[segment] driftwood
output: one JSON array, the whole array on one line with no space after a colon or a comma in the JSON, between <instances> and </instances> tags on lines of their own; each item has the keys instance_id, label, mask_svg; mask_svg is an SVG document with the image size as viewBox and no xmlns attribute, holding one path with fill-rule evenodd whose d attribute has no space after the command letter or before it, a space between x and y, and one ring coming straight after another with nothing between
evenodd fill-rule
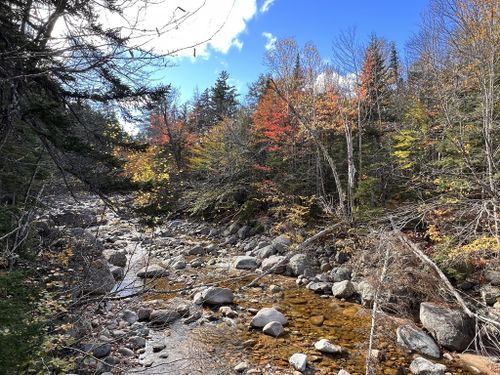
<instances>
[{"instance_id":1,"label":"driftwood","mask_svg":"<svg viewBox=\"0 0 500 375\"><path fill-rule=\"evenodd\" d=\"M286 265L292 256L298 253L304 249L312 243L325 236L335 231L342 223L338 223L334 225L324 229L312 236L307 239L298 246L295 250L290 252L278 263L272 267L268 270L264 272L247 285L247 287L252 287L256 286L259 281L266 276L274 272L278 268Z\"/></svg>"}]
</instances>

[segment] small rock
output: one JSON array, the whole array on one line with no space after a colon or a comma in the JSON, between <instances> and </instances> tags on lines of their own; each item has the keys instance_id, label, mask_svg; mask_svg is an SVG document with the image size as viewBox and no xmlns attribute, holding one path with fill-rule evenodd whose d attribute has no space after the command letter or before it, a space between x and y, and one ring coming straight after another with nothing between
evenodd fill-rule
<instances>
[{"instance_id":1,"label":"small rock","mask_svg":"<svg viewBox=\"0 0 500 375\"><path fill-rule=\"evenodd\" d=\"M152 264L145 267L138 271L137 276L141 278L147 278L164 277L168 276L169 272L163 267L157 264Z\"/></svg>"},{"instance_id":2,"label":"small rock","mask_svg":"<svg viewBox=\"0 0 500 375\"><path fill-rule=\"evenodd\" d=\"M139 320L138 315L138 314L131 310L129 310L127 309L122 312L121 316L123 320L130 324L132 324L138 321Z\"/></svg>"},{"instance_id":3,"label":"small rock","mask_svg":"<svg viewBox=\"0 0 500 375\"><path fill-rule=\"evenodd\" d=\"M129 345L132 349L136 350L142 348L143 348L146 346L146 342L145 338L138 336L131 336L129 340Z\"/></svg>"},{"instance_id":4,"label":"small rock","mask_svg":"<svg viewBox=\"0 0 500 375\"><path fill-rule=\"evenodd\" d=\"M243 372L249 368L249 366L247 362L241 362L234 367L234 371L239 372L237 373L241 373Z\"/></svg>"},{"instance_id":5,"label":"small rock","mask_svg":"<svg viewBox=\"0 0 500 375\"><path fill-rule=\"evenodd\" d=\"M274 294L277 293L278 293L282 291L282 289L279 285L273 284L271 286L270 284L269 291Z\"/></svg>"},{"instance_id":6,"label":"small rock","mask_svg":"<svg viewBox=\"0 0 500 375\"><path fill-rule=\"evenodd\" d=\"M178 270L185 269L187 265L186 259L181 255L173 259L171 263L171 267L176 270Z\"/></svg>"},{"instance_id":7,"label":"small rock","mask_svg":"<svg viewBox=\"0 0 500 375\"><path fill-rule=\"evenodd\" d=\"M153 354L161 351L165 349L166 347L167 346L163 343L156 343L152 345Z\"/></svg>"},{"instance_id":8,"label":"small rock","mask_svg":"<svg viewBox=\"0 0 500 375\"><path fill-rule=\"evenodd\" d=\"M276 321L272 321L267 324L263 327L263 332L268 335L275 337L277 337L281 336L284 332L284 330L283 326L280 322Z\"/></svg>"},{"instance_id":9,"label":"small rock","mask_svg":"<svg viewBox=\"0 0 500 375\"><path fill-rule=\"evenodd\" d=\"M314 344L315 349L323 353L333 354L337 354L342 352L342 348L339 346L331 343L328 339L322 339L320 340Z\"/></svg>"},{"instance_id":10,"label":"small rock","mask_svg":"<svg viewBox=\"0 0 500 375\"><path fill-rule=\"evenodd\" d=\"M126 357L132 357L136 354L130 349L125 347L121 347L123 348L118 349L118 353L119 353Z\"/></svg>"},{"instance_id":11,"label":"small rock","mask_svg":"<svg viewBox=\"0 0 500 375\"><path fill-rule=\"evenodd\" d=\"M224 316L231 318L236 318L238 315L231 307L227 306L222 306L219 308L219 312Z\"/></svg>"},{"instance_id":12,"label":"small rock","mask_svg":"<svg viewBox=\"0 0 500 375\"><path fill-rule=\"evenodd\" d=\"M273 308L263 308L257 312L257 314L252 318L251 325L258 328L263 327L267 324L273 321L277 321L283 325L287 325L287 319L282 313L277 310Z\"/></svg>"},{"instance_id":13,"label":"small rock","mask_svg":"<svg viewBox=\"0 0 500 375\"><path fill-rule=\"evenodd\" d=\"M238 269L249 270L255 270L258 266L258 259L254 257L250 256L237 256L235 259L234 264L234 268Z\"/></svg>"},{"instance_id":14,"label":"small rock","mask_svg":"<svg viewBox=\"0 0 500 375\"><path fill-rule=\"evenodd\" d=\"M410 373L417 375L444 375L447 367L441 364L436 364L422 357L416 357L410 365Z\"/></svg>"},{"instance_id":15,"label":"small rock","mask_svg":"<svg viewBox=\"0 0 500 375\"><path fill-rule=\"evenodd\" d=\"M123 267L113 266L109 268L111 269L110 270L112 275L116 282L123 279L125 274L124 269Z\"/></svg>"},{"instance_id":16,"label":"small rock","mask_svg":"<svg viewBox=\"0 0 500 375\"><path fill-rule=\"evenodd\" d=\"M138 317L138 321L142 322L143 321L149 321L150 319L151 312L154 310L150 308L140 308L137 313Z\"/></svg>"},{"instance_id":17,"label":"small rock","mask_svg":"<svg viewBox=\"0 0 500 375\"><path fill-rule=\"evenodd\" d=\"M101 358L105 357L110 354L111 350L111 344L107 343L102 343L104 344L96 344L92 349L92 354L97 358Z\"/></svg>"},{"instance_id":18,"label":"small rock","mask_svg":"<svg viewBox=\"0 0 500 375\"><path fill-rule=\"evenodd\" d=\"M351 375L350 373L342 369L336 374L339 375Z\"/></svg>"},{"instance_id":19,"label":"small rock","mask_svg":"<svg viewBox=\"0 0 500 375\"><path fill-rule=\"evenodd\" d=\"M331 292L332 284L333 283L325 282L313 282L307 286L308 288L316 293L329 293Z\"/></svg>"},{"instance_id":20,"label":"small rock","mask_svg":"<svg viewBox=\"0 0 500 375\"><path fill-rule=\"evenodd\" d=\"M194 304L205 304L214 305L229 304L233 302L234 296L232 290L227 288L213 287L214 286L207 288L201 292L197 293L194 297Z\"/></svg>"},{"instance_id":21,"label":"small rock","mask_svg":"<svg viewBox=\"0 0 500 375\"><path fill-rule=\"evenodd\" d=\"M108 261L109 263L115 266L122 267L126 267L127 263L127 259L126 252L124 251L118 251L114 252L109 256Z\"/></svg>"},{"instance_id":22,"label":"small rock","mask_svg":"<svg viewBox=\"0 0 500 375\"><path fill-rule=\"evenodd\" d=\"M319 316L313 316L309 319L311 323L312 324L316 326L321 326L323 323L325 319L326 318L322 315L317 315Z\"/></svg>"},{"instance_id":23,"label":"small rock","mask_svg":"<svg viewBox=\"0 0 500 375\"><path fill-rule=\"evenodd\" d=\"M306 370L307 364L307 358L306 354L300 353L295 353L289 358L289 362L294 368L302 373Z\"/></svg>"}]
</instances>

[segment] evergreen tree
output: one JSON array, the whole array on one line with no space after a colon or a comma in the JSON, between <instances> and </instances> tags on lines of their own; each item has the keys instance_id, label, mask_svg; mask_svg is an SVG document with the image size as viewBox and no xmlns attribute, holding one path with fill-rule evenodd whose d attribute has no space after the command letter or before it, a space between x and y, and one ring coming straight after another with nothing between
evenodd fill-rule
<instances>
[{"instance_id":1,"label":"evergreen tree","mask_svg":"<svg viewBox=\"0 0 500 375\"><path fill-rule=\"evenodd\" d=\"M236 88L228 83L229 75L226 71L222 71L219 75L214 86L210 89L210 125L213 125L221 121L226 117L232 117L236 114L238 106Z\"/></svg>"}]
</instances>

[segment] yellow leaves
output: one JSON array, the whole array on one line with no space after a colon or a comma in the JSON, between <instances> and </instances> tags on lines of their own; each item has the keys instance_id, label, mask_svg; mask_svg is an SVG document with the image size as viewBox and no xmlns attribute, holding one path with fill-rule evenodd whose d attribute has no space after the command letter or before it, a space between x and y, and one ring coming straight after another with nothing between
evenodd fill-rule
<instances>
[{"instance_id":1,"label":"yellow leaves","mask_svg":"<svg viewBox=\"0 0 500 375\"><path fill-rule=\"evenodd\" d=\"M496 254L500 253L500 239L495 237L489 237L485 236L477 239L466 245L458 247L449 252L449 258L452 260L467 258L471 258L479 255L490 254Z\"/></svg>"},{"instance_id":2,"label":"yellow leaves","mask_svg":"<svg viewBox=\"0 0 500 375\"><path fill-rule=\"evenodd\" d=\"M140 183L157 182L168 181L170 175L169 173L170 165L167 160L159 157L161 149L160 146L149 146L146 151L142 152L133 151L123 153L122 157L126 160L124 171L125 176L129 177L134 182Z\"/></svg>"},{"instance_id":3,"label":"yellow leaves","mask_svg":"<svg viewBox=\"0 0 500 375\"><path fill-rule=\"evenodd\" d=\"M442 241L443 239L442 235L439 229L438 229L436 225L432 224L428 227L427 233L429 237L433 242L437 242L438 243Z\"/></svg>"}]
</instances>

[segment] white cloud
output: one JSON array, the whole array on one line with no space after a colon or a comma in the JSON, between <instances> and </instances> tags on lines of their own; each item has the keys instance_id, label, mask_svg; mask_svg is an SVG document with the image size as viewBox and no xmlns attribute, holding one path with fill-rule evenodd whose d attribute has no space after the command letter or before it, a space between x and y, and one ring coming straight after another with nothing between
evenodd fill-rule
<instances>
[{"instance_id":1,"label":"white cloud","mask_svg":"<svg viewBox=\"0 0 500 375\"><path fill-rule=\"evenodd\" d=\"M277 40L277 36L276 38L272 33L268 32L263 32L262 34L266 39L267 41L265 47L266 50L270 50L273 49L275 44Z\"/></svg>"},{"instance_id":2,"label":"white cloud","mask_svg":"<svg viewBox=\"0 0 500 375\"><path fill-rule=\"evenodd\" d=\"M182 57L193 57L196 47L196 57L207 58L211 49L226 54L232 46L241 50L243 43L239 37L245 30L247 22L257 14L257 5L256 0L189 0L177 1L165 0L154 2L143 0L130 1L131 6L125 8L123 16L105 14L101 16L105 26L121 28L122 36L131 36L133 45L142 45L143 48L152 49L157 53L166 54L171 54ZM134 31L130 31L132 23Z\"/></svg>"},{"instance_id":3,"label":"white cloud","mask_svg":"<svg viewBox=\"0 0 500 375\"><path fill-rule=\"evenodd\" d=\"M353 73L349 73L344 76L339 74L335 72L331 72L327 73L322 73L316 78L315 87L316 92L322 93L333 87L346 95L350 96L354 94L354 92L356 85L356 75Z\"/></svg>"},{"instance_id":4,"label":"white cloud","mask_svg":"<svg viewBox=\"0 0 500 375\"><path fill-rule=\"evenodd\" d=\"M266 13L270 8L274 2L276 0L265 0L263 4L260 9L261 14L262 13Z\"/></svg>"}]
</instances>

